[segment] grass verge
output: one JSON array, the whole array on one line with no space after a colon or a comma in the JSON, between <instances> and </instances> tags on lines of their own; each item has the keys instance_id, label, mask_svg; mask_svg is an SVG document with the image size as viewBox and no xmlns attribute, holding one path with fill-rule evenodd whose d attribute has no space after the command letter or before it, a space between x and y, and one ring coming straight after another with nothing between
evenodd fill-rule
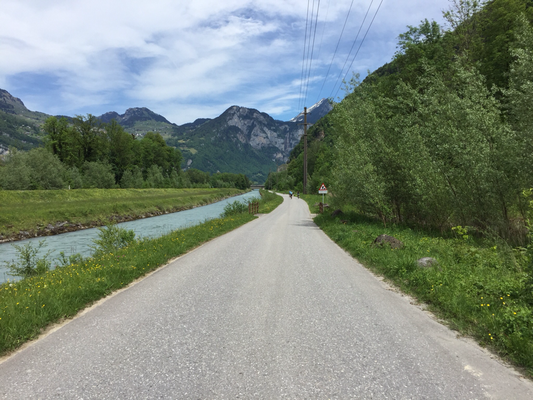
<instances>
[{"instance_id":1,"label":"grass verge","mask_svg":"<svg viewBox=\"0 0 533 400\"><path fill-rule=\"evenodd\" d=\"M440 318L447 322L450 327L474 338L482 345L489 348L518 366L526 369L529 377L533 377L533 313L531 287L531 277L528 273L523 249L511 249L503 243L496 244L489 241L477 240L465 234L447 237L396 225L386 227L379 221L370 219L353 212L346 212L336 217L331 217L331 210L315 217L315 223L333 240L372 271L388 279L404 292L424 303ZM391 235L403 242L403 248L394 250L389 247L376 247L371 244L381 234ZM417 266L417 260L424 257L434 257L439 265L425 268ZM314 213L318 212L318 208L313 205L321 200L321 196L303 196Z\"/></svg>"},{"instance_id":2,"label":"grass verge","mask_svg":"<svg viewBox=\"0 0 533 400\"><path fill-rule=\"evenodd\" d=\"M75 190L0 191L0 236L10 237L21 231L28 231L30 236L58 233L46 231L46 226L66 221L73 224L97 226L104 224L112 217L116 220L131 220L147 214L178 211L214 202L224 198L240 194L243 190L233 189L79 189Z\"/></svg>"},{"instance_id":3,"label":"grass verge","mask_svg":"<svg viewBox=\"0 0 533 400\"><path fill-rule=\"evenodd\" d=\"M209 221L197 226L176 231L156 239L137 241L130 245L115 252L88 259L78 264L72 264L49 271L44 274L15 282L0 284L0 355L4 355L39 335L46 327L65 318L69 318L96 301L125 286L147 273L164 265L171 259L185 253L214 238L222 235L256 218L246 212L241 214ZM279 202L280 197L272 194L264 194L260 202L260 213L271 212Z\"/></svg>"}]
</instances>

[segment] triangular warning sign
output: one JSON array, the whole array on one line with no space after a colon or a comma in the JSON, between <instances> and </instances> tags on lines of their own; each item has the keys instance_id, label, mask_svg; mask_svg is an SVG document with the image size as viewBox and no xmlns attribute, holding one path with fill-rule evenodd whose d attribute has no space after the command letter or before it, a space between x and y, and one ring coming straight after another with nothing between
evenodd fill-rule
<instances>
[{"instance_id":1,"label":"triangular warning sign","mask_svg":"<svg viewBox=\"0 0 533 400\"><path fill-rule=\"evenodd\" d=\"M327 189L324 184L322 184L319 190L322 191L328 190Z\"/></svg>"}]
</instances>

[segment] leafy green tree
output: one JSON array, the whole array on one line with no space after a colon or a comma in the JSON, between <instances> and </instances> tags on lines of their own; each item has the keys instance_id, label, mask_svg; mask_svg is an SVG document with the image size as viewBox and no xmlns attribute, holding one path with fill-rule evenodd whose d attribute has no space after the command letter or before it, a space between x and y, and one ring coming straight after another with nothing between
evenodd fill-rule
<instances>
[{"instance_id":1,"label":"leafy green tree","mask_svg":"<svg viewBox=\"0 0 533 400\"><path fill-rule=\"evenodd\" d=\"M204 185L209 183L210 179L209 173L205 172L192 168L185 171L185 175L186 175L191 185Z\"/></svg>"},{"instance_id":2,"label":"leafy green tree","mask_svg":"<svg viewBox=\"0 0 533 400\"><path fill-rule=\"evenodd\" d=\"M70 188L73 189L79 189L83 188L83 176L80 171L77 167L71 167L66 170L65 179L65 181Z\"/></svg>"},{"instance_id":3,"label":"leafy green tree","mask_svg":"<svg viewBox=\"0 0 533 400\"><path fill-rule=\"evenodd\" d=\"M77 136L80 147L82 158L81 162L94 162L98 161L103 162L108 162L107 156L109 151L109 142L107 139L103 124L94 116L90 114L86 116L76 116L73 120L73 133Z\"/></svg>"},{"instance_id":4,"label":"leafy green tree","mask_svg":"<svg viewBox=\"0 0 533 400\"><path fill-rule=\"evenodd\" d=\"M5 158L5 165L0 170L0 186L6 190L27 190L31 189L31 169L25 162L24 154L12 148L9 155Z\"/></svg>"},{"instance_id":5,"label":"leafy green tree","mask_svg":"<svg viewBox=\"0 0 533 400\"><path fill-rule=\"evenodd\" d=\"M135 140L133 136L124 131L124 129L113 119L111 123L105 126L105 130L109 141L109 153L108 157L109 163L113 166L116 182L121 181L122 176L127 169L131 167L134 161L133 144Z\"/></svg>"},{"instance_id":6,"label":"leafy green tree","mask_svg":"<svg viewBox=\"0 0 533 400\"><path fill-rule=\"evenodd\" d=\"M115 187L115 176L112 170L111 165L97 161L92 162L86 161L83 166L83 178L84 188L100 188L109 189Z\"/></svg>"},{"instance_id":7,"label":"leafy green tree","mask_svg":"<svg viewBox=\"0 0 533 400\"><path fill-rule=\"evenodd\" d=\"M147 172L147 177L144 186L150 188L161 188L165 186L165 179L162 172L162 168L159 166L154 164L149 168Z\"/></svg>"},{"instance_id":8,"label":"leafy green tree","mask_svg":"<svg viewBox=\"0 0 533 400\"><path fill-rule=\"evenodd\" d=\"M20 152L12 149L10 155L7 157L5 165L1 171L1 185L4 189L11 190L53 189L59 189L64 188L66 184L63 178L65 174L65 168L58 158L44 148L36 148L26 152Z\"/></svg>"}]
</instances>

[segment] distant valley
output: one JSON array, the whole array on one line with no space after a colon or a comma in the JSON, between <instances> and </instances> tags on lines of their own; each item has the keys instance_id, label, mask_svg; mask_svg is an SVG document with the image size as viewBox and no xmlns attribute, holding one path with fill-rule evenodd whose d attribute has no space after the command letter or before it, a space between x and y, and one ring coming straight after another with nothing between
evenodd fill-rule
<instances>
[{"instance_id":1,"label":"distant valley","mask_svg":"<svg viewBox=\"0 0 533 400\"><path fill-rule=\"evenodd\" d=\"M182 125L172 123L162 116L146 108L130 108L123 114L112 111L97 117L105 124L115 120L128 132L140 137L151 131L161 134L168 144L180 149L183 155L182 169L194 168L211 173L221 172L244 173L252 180L259 183L264 182L269 172L276 170L279 165L286 162L292 149L298 144L303 133L303 113L286 122L276 120L267 114L254 109L236 106L232 106L216 118L210 119L206 118ZM23 150L42 145L43 135L40 127L49 115L28 110L22 101L4 90L0 89L0 154L6 153L10 146ZM308 109L308 123L312 124L330 111L333 107L324 99Z\"/></svg>"}]
</instances>

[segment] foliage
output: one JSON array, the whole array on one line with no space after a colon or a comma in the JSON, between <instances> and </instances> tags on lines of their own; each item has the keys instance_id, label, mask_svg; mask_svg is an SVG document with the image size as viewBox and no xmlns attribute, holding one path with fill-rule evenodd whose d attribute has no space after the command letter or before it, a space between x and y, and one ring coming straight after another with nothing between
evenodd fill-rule
<instances>
[{"instance_id":1,"label":"foliage","mask_svg":"<svg viewBox=\"0 0 533 400\"><path fill-rule=\"evenodd\" d=\"M66 267L75 264L80 264L85 261L84 260L83 256L79 253L72 254L68 256L66 256L62 250L59 254L59 256L56 260L56 268Z\"/></svg>"},{"instance_id":2,"label":"foliage","mask_svg":"<svg viewBox=\"0 0 533 400\"><path fill-rule=\"evenodd\" d=\"M86 161L83 166L83 187L88 189L93 188L112 189L115 185L115 180L111 165L107 164L97 161L90 162Z\"/></svg>"},{"instance_id":3,"label":"foliage","mask_svg":"<svg viewBox=\"0 0 533 400\"><path fill-rule=\"evenodd\" d=\"M66 174L66 169L59 159L43 148L36 148L26 152L19 151L12 149L5 162L4 166L0 168L0 185L3 189L10 190L47 189L45 190L65 188L66 184L64 177Z\"/></svg>"},{"instance_id":4,"label":"foliage","mask_svg":"<svg viewBox=\"0 0 533 400\"><path fill-rule=\"evenodd\" d=\"M17 251L17 261L5 262L6 267L12 276L18 276L23 278L27 278L32 276L41 275L50 270L51 262L49 259L50 251L49 251L43 256L38 256L39 251L45 245L45 240L41 240L37 246L35 247L29 242L24 245L12 245Z\"/></svg>"},{"instance_id":5,"label":"foliage","mask_svg":"<svg viewBox=\"0 0 533 400\"><path fill-rule=\"evenodd\" d=\"M313 193L325 182L337 199L357 208L361 212L378 217L385 225L400 222L446 230L455 225L472 226L475 232L506 239L510 244L524 245L526 239L523 227L527 208L521 192L533 185L533 148L531 108L533 49L533 6L522 0L495 0L488 2L473 0L453 0L450 9L444 13L452 30L445 31L436 23L425 20L417 27L409 26L407 31L399 36L398 51L393 60L370 75L361 83L356 75L349 83L351 93L334 107L333 111L309 130L307 191ZM287 170L269 174L266 187L281 190L298 187L303 178L302 143L293 150Z\"/></svg>"},{"instance_id":6,"label":"foliage","mask_svg":"<svg viewBox=\"0 0 533 400\"><path fill-rule=\"evenodd\" d=\"M134 231L119 227L116 225L110 225L98 228L98 238L93 240L94 245L92 247L96 255L106 254L115 252L122 248L130 245L135 242L135 235Z\"/></svg>"},{"instance_id":7,"label":"foliage","mask_svg":"<svg viewBox=\"0 0 533 400\"><path fill-rule=\"evenodd\" d=\"M161 135L157 133L149 132L140 140L129 134L114 120L107 124L102 123L95 117L89 114L85 117L81 116L75 117L70 125L66 118L51 117L46 120L43 129L47 133L46 146L64 164L71 168L82 169L91 176L85 178L84 187L94 187L109 188L118 183L123 187L175 187L181 173L180 165L182 157L180 151L167 145ZM124 181L122 179L125 172L129 171ZM102 176L98 179L98 171L102 172ZM110 174L112 173L113 181L111 184ZM143 182L139 183L141 175Z\"/></svg>"},{"instance_id":8,"label":"foliage","mask_svg":"<svg viewBox=\"0 0 533 400\"><path fill-rule=\"evenodd\" d=\"M222 217L228 217L230 216L244 213L248 211L248 203L246 203L238 201L233 201L235 202L229 203L224 207L224 210L222 214Z\"/></svg>"}]
</instances>

